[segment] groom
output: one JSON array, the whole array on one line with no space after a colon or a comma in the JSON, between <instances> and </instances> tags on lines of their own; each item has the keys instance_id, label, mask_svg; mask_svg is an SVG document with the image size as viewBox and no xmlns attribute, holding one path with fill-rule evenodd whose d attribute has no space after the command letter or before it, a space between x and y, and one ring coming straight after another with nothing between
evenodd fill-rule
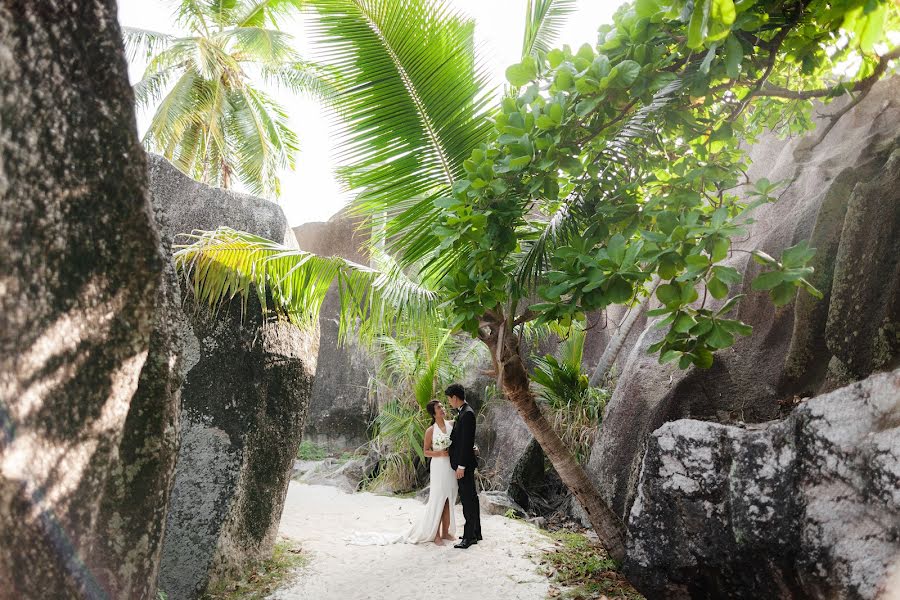
<instances>
[{"instance_id":1,"label":"groom","mask_svg":"<svg viewBox=\"0 0 900 600\"><path fill-rule=\"evenodd\" d=\"M455 425L451 430L449 453L451 466L456 470L456 476L465 520L464 533L459 544L453 547L465 549L475 544L482 539L480 521L479 499L476 492L474 472L477 464L474 450L476 423L475 411L465 402L465 391L462 385L453 383L445 391L450 405L459 412Z\"/></svg>"}]
</instances>

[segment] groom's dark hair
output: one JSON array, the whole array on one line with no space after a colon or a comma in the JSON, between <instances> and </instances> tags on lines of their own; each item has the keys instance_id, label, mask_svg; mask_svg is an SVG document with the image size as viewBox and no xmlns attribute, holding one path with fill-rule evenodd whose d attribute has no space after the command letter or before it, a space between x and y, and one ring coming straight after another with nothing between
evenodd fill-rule
<instances>
[{"instance_id":1,"label":"groom's dark hair","mask_svg":"<svg viewBox=\"0 0 900 600\"><path fill-rule=\"evenodd\" d=\"M453 383L446 388L445 393L446 396L455 396L461 399L461 400L465 400L465 390L462 385L457 383Z\"/></svg>"}]
</instances>

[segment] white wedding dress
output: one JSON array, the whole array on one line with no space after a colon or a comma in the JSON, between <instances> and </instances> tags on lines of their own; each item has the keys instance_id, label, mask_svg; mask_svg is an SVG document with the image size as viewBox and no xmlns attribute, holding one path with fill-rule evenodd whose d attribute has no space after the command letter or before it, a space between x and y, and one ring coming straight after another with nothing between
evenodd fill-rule
<instances>
[{"instance_id":1,"label":"white wedding dress","mask_svg":"<svg viewBox=\"0 0 900 600\"><path fill-rule=\"evenodd\" d=\"M455 507L459 487L448 456L431 457L430 470L430 486L429 497L422 517L407 531L402 533L378 532L355 533L347 540L352 545L386 545L400 543L418 544L433 541L438 533L442 514L445 503L449 502L450 530L451 536L456 537ZM448 448L453 423L447 420L445 433L435 423L432 436L434 446L443 440Z\"/></svg>"}]
</instances>

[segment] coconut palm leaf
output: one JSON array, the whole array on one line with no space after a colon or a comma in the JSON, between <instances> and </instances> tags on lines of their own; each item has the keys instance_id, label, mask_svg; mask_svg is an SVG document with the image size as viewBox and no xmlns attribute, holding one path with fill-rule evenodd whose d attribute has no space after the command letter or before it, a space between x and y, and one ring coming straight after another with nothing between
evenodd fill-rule
<instances>
[{"instance_id":1,"label":"coconut palm leaf","mask_svg":"<svg viewBox=\"0 0 900 600\"><path fill-rule=\"evenodd\" d=\"M274 310L302 328L310 329L317 325L322 304L330 287L335 285L339 296L339 337L342 341L352 330L359 340L370 342L378 335L393 333L401 335L420 330L424 324L434 320L437 301L436 294L404 278L395 277L338 257L324 257L284 246L261 237L227 228L209 232L197 231L187 237L192 243L180 246L175 255L176 263L183 273L196 300L215 309L239 296L245 304L251 292L255 294L265 312ZM267 298L273 300L271 309Z\"/></svg>"},{"instance_id":2,"label":"coconut palm leaf","mask_svg":"<svg viewBox=\"0 0 900 600\"><path fill-rule=\"evenodd\" d=\"M566 19L576 10L577 0L528 0L526 11L526 20L522 53L522 57L535 56L541 53L547 53L558 38Z\"/></svg>"},{"instance_id":3,"label":"coconut palm leaf","mask_svg":"<svg viewBox=\"0 0 900 600\"><path fill-rule=\"evenodd\" d=\"M289 127L288 113L259 87L260 83L275 85L292 92L328 96L334 93L328 78L333 72L303 60L293 48L291 36L275 28L275 21L301 5L300 0L180 0L176 13L179 23L191 33L183 38L143 29L125 28L124 37L131 56L146 55L149 59L143 78L135 86L135 96L139 107L155 107L154 117L144 139L146 148L162 154L188 175L208 184L229 187L238 180L252 193L271 198L280 195L279 170L294 168L298 149L298 137Z\"/></svg>"},{"instance_id":4,"label":"coconut palm leaf","mask_svg":"<svg viewBox=\"0 0 900 600\"><path fill-rule=\"evenodd\" d=\"M334 104L342 116L339 159L347 166L340 171L348 186L361 192L354 210L367 216L388 215L386 226L388 246L404 266L428 256L439 240L427 237L438 214L433 200L450 193L451 186L463 171L462 164L476 146L485 140L491 124L484 117L491 97L485 68L476 54L473 41L474 23L440 0L312 0L317 16L312 25L311 37L318 47L323 61L344 75Z\"/></svg>"},{"instance_id":5,"label":"coconut palm leaf","mask_svg":"<svg viewBox=\"0 0 900 600\"><path fill-rule=\"evenodd\" d=\"M242 2L240 7L241 11L235 20L239 27L263 27L267 24L277 28L280 19L298 11L306 4L305 0L259 0L251 2Z\"/></svg>"},{"instance_id":6,"label":"coconut palm leaf","mask_svg":"<svg viewBox=\"0 0 900 600\"><path fill-rule=\"evenodd\" d=\"M149 58L167 48L175 38L175 36L160 32L140 28L128 27L122 27L126 55L129 61L134 61L140 56Z\"/></svg>"}]
</instances>

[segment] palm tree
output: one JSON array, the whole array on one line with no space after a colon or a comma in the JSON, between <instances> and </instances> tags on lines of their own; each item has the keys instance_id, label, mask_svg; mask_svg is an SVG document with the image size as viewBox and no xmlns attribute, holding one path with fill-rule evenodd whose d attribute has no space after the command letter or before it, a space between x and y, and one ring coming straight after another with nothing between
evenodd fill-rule
<instances>
[{"instance_id":1,"label":"palm tree","mask_svg":"<svg viewBox=\"0 0 900 600\"><path fill-rule=\"evenodd\" d=\"M446 251L441 227L434 227L456 182L465 178L465 162L487 138L491 127L487 108L495 93L486 86L487 77L473 43L474 23L453 10L443 0L311 0L318 14L312 33L323 52L324 62L341 73L340 89L332 101L345 120L339 144L346 166L341 173L349 185L360 192L354 210L376 222L386 249L403 262L379 275L341 259L317 257L239 232L223 230L201 234L194 243L177 251L176 260L192 281L197 300L213 307L253 289L263 299L268 290L279 309L300 326L313 326L329 283L336 280L340 290L342 331L354 327L371 340L380 332L397 335L399 327L414 332L422 323L416 319L436 318L440 305L448 301L442 279L465 258ZM529 384L522 356L501 356L499 349L519 347L503 336L481 339L488 346L505 391L563 481L586 510L596 532L613 557L624 557L624 526L600 496L589 477L543 413ZM523 56L533 56L549 46L561 19L571 9L573 1L529 0ZM402 269L423 265L415 285L404 279Z\"/></svg>"},{"instance_id":2,"label":"palm tree","mask_svg":"<svg viewBox=\"0 0 900 600\"><path fill-rule=\"evenodd\" d=\"M125 43L131 60L142 54L148 62L144 75L134 88L138 108L155 108L154 116L143 140L147 149L162 154L188 175L207 184L229 188L238 180L253 194L271 198L280 194L279 169L294 168L298 146L297 135L288 127L288 116L284 108L262 89L261 85L277 86L295 93L327 94L328 86L320 68L302 60L293 48L291 36L277 29L278 18L300 7L303 0L179 0L176 11L177 22L187 35L174 35L143 29L124 27Z\"/></svg>"}]
</instances>

